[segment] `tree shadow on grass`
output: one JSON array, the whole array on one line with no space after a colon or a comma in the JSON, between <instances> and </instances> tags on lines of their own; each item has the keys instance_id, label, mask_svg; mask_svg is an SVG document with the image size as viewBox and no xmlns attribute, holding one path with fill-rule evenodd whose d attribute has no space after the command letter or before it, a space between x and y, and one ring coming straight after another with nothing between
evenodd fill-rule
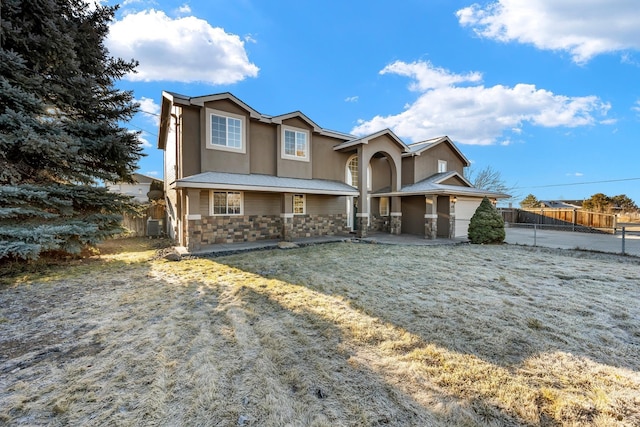
<instances>
[{"instance_id":1,"label":"tree shadow on grass","mask_svg":"<svg viewBox=\"0 0 640 427\"><path fill-rule=\"evenodd\" d=\"M602 346L579 348L566 342L562 336L531 318L519 317L523 323L520 330L500 331L500 321L507 326L511 320L507 315L496 324L475 324L473 316L464 317L464 310L456 319L465 324L438 323L434 317L448 318L459 305L473 303L473 289L460 289L461 298L446 302L437 310L427 308L416 300L402 298L403 286L392 287L381 302L366 298L368 293L374 294L376 290L368 287L371 274L358 275L367 268L350 270L348 280L341 280L344 272L324 268L321 273L308 272L297 274L296 266L306 266L313 270L313 254L306 250L264 257L258 262L237 257L222 258L216 261L262 276L266 280L279 281L284 293L311 292L332 300L345 311L357 312L362 324L360 331L341 331L359 346L377 351L381 359L390 358L420 372L421 380L443 390L450 396L472 402L474 408L481 408L480 413L501 414L509 418L514 413L520 413L520 422L550 425L565 422L591 423L598 416L615 419L639 419L640 413L639 404L633 397L638 384L628 372L616 370L615 366L637 369L637 356L631 355L628 365L619 353L614 362L601 352ZM550 334L544 347L537 345L536 334ZM488 344L483 330L484 326L497 333ZM394 368L380 363L374 369L382 374ZM608 405L593 394L594 389L608 398ZM306 310L319 314L317 304L307 304ZM291 297L282 296L282 300L290 310ZM502 408L493 402L502 401L501 395L508 401ZM624 399L613 396L631 396L629 403L621 403ZM391 374L385 377L393 383L398 374ZM527 407L518 412L517 406ZM504 304L499 298L495 303ZM500 309L510 310L508 305Z\"/></svg>"}]
</instances>

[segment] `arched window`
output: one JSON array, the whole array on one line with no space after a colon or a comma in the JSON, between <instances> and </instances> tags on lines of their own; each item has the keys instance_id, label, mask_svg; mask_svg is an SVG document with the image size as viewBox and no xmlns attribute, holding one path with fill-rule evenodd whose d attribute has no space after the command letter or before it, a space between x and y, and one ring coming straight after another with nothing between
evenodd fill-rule
<instances>
[{"instance_id":1,"label":"arched window","mask_svg":"<svg viewBox=\"0 0 640 427\"><path fill-rule=\"evenodd\" d=\"M358 155L354 155L350 157L347 163L346 174L346 183L358 189ZM372 172L371 165L368 165L368 170L367 189L371 191L372 185Z\"/></svg>"}]
</instances>

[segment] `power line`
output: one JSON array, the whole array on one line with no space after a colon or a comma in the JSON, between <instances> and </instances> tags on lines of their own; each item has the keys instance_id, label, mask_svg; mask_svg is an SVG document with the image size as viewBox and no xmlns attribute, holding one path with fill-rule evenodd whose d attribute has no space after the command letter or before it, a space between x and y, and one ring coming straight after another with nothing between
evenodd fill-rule
<instances>
[{"instance_id":1,"label":"power line","mask_svg":"<svg viewBox=\"0 0 640 427\"><path fill-rule=\"evenodd\" d=\"M553 184L534 186L518 187L514 187L514 189L542 188L557 187L569 186L582 185L596 184L605 183L619 182L628 181L640 180L640 176L636 178L628 178L608 180L595 181L583 182L574 183L560 184Z\"/></svg>"}]
</instances>

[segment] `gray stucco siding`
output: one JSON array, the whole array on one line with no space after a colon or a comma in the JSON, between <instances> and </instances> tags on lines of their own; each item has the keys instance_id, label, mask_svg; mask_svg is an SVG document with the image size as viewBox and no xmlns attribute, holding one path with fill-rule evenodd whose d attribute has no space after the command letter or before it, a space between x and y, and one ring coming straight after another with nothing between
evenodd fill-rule
<instances>
[{"instance_id":1,"label":"gray stucco siding","mask_svg":"<svg viewBox=\"0 0 640 427\"><path fill-rule=\"evenodd\" d=\"M346 197L342 196L332 196L308 194L306 197L306 213L312 215L323 215L346 214Z\"/></svg>"}]
</instances>

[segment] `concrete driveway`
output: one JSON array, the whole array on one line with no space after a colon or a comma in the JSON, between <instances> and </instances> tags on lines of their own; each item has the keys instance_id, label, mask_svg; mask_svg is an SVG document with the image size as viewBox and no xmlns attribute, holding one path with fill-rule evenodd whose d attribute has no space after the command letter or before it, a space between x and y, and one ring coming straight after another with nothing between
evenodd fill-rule
<instances>
[{"instance_id":1,"label":"concrete driveway","mask_svg":"<svg viewBox=\"0 0 640 427\"><path fill-rule=\"evenodd\" d=\"M622 253L622 236L619 231L616 235L606 234L584 233L577 232L548 230L544 230L529 228L507 227L505 243L567 249L581 249L618 254ZM635 232L631 233L627 233L624 240L625 246L625 254L629 255L640 256L640 233Z\"/></svg>"}]
</instances>

